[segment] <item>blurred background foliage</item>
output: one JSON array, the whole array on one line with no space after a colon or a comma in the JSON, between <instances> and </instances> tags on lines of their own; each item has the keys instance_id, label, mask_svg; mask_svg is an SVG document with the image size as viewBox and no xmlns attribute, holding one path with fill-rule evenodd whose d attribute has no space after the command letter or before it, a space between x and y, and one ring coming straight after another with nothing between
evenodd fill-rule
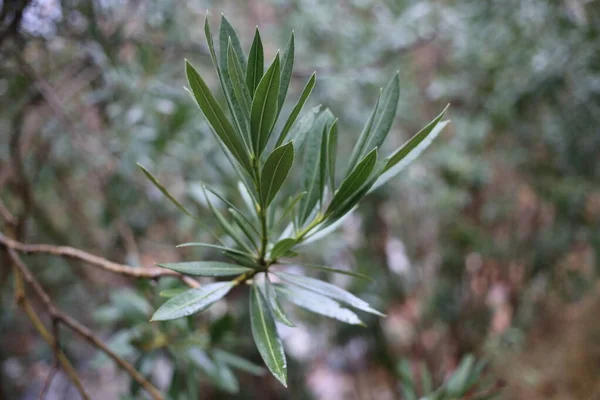
<instances>
[{"instance_id":1,"label":"blurred background foliage","mask_svg":"<svg viewBox=\"0 0 600 400\"><path fill-rule=\"evenodd\" d=\"M369 274L376 284L329 276L389 315L386 319L365 318L368 328L349 326L307 314L294 315L300 327L281 329L291 365L289 391L249 363L220 369L233 354L261 364L250 339L247 307L231 296L197 318L164 324L147 324L151 311L163 301L157 294L174 283L132 282L57 258L31 256L26 259L57 305L93 329L173 398L410 399L410 382L429 376L436 386L447 380L467 353L489 360L484 374L506 385L503 399L594 399L600 397L600 288L598 284L600 237L600 2L593 0L448 0L346 0L332 3L309 0L155 2L136 0L2 0L0 26L0 200L15 215L28 211L23 241L73 246L132 266L208 257L206 250L174 249L176 243L211 240L208 234L171 206L134 166L139 161L153 171L176 196L208 218L199 189L200 179L231 197L238 196L234 175L196 106L184 90L184 57L191 60L217 88L204 38L203 21L207 9L214 27L223 12L236 28L247 50L256 25L260 25L267 60L285 45L292 29L296 38L296 67L289 91L297 97L310 73L317 70L317 85L306 108L323 103L339 117L339 159L348 156L380 88L397 69L400 73L401 95L397 117L388 141L390 148L399 146L450 102L452 124L418 161L384 188L372 194L338 233L307 248L306 260ZM9 265L1 264L0 355L2 377L0 397L29 399L37 396L52 363L52 349L41 341L14 303ZM82 342L65 340L67 353L96 398L134 398L140 391L119 371ZM51 386L51 398L78 398L61 373Z\"/></svg>"}]
</instances>

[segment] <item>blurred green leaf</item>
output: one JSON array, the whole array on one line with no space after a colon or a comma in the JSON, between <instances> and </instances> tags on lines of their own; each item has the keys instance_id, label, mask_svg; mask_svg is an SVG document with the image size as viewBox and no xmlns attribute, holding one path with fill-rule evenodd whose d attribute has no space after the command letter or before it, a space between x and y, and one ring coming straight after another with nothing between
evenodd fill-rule
<instances>
[{"instance_id":1,"label":"blurred green leaf","mask_svg":"<svg viewBox=\"0 0 600 400\"><path fill-rule=\"evenodd\" d=\"M183 274L190 275L213 277L228 276L237 275L252 271L252 269L234 264L217 261L192 261L190 262L168 263L164 263L156 264L162 267L179 272Z\"/></svg>"},{"instance_id":2,"label":"blurred green leaf","mask_svg":"<svg viewBox=\"0 0 600 400\"><path fill-rule=\"evenodd\" d=\"M149 180L160 190L162 194L166 197L178 208L183 212L194 219L196 219L181 203L176 200L160 182L157 178L156 178L144 167L139 163L137 163L138 166Z\"/></svg>"},{"instance_id":3,"label":"blurred green leaf","mask_svg":"<svg viewBox=\"0 0 600 400\"><path fill-rule=\"evenodd\" d=\"M203 311L208 308L211 304L225 296L234 286L234 282L215 282L217 283L206 284L199 288L191 289L170 299L161 306L153 315L151 321L159 321L175 319Z\"/></svg>"}]
</instances>

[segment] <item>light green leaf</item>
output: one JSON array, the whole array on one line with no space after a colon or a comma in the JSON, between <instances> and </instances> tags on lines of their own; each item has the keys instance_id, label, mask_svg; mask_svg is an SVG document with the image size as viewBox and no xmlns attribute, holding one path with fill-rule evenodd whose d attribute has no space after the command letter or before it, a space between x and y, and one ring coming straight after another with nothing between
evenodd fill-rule
<instances>
[{"instance_id":1,"label":"light green leaf","mask_svg":"<svg viewBox=\"0 0 600 400\"><path fill-rule=\"evenodd\" d=\"M262 376L266 372L264 368L236 355L220 349L214 349L213 354L214 358L219 361L229 365L234 368L257 376Z\"/></svg>"},{"instance_id":2,"label":"light green leaf","mask_svg":"<svg viewBox=\"0 0 600 400\"><path fill-rule=\"evenodd\" d=\"M326 215L330 215L337 212L350 199L352 195L359 191L368 180L376 164L377 158L377 149L374 149L365 156L342 182L339 188L336 192L326 212Z\"/></svg>"},{"instance_id":3,"label":"light green leaf","mask_svg":"<svg viewBox=\"0 0 600 400\"><path fill-rule=\"evenodd\" d=\"M285 255L288 251L292 249L297 242L297 240L292 238L284 238L276 243L273 247L271 251L271 259L275 260Z\"/></svg>"},{"instance_id":4,"label":"light green leaf","mask_svg":"<svg viewBox=\"0 0 600 400\"><path fill-rule=\"evenodd\" d=\"M279 219L275 225L276 228L280 226L281 224L285 219L291 212L295 206L306 194L306 192L302 192L300 193L294 197L290 197L288 204L284 210L279 218Z\"/></svg>"},{"instance_id":5,"label":"light green leaf","mask_svg":"<svg viewBox=\"0 0 600 400\"><path fill-rule=\"evenodd\" d=\"M328 162L329 184L332 192L336 191L335 190L335 172L336 168L337 148L338 129L337 126L337 118L331 126L329 130L327 141L327 157Z\"/></svg>"},{"instance_id":6,"label":"light green leaf","mask_svg":"<svg viewBox=\"0 0 600 400\"><path fill-rule=\"evenodd\" d=\"M293 32L283 54L281 66L281 81L279 90L278 101L278 106L279 111L282 109L288 89L292 74L293 67L294 61L294 34Z\"/></svg>"},{"instance_id":7,"label":"light green leaf","mask_svg":"<svg viewBox=\"0 0 600 400\"><path fill-rule=\"evenodd\" d=\"M360 135L358 140L355 145L351 154L346 175L348 175L355 167L357 163L361 158L365 152L366 144L372 131L373 125L376 117L380 102L381 94L380 90L377 100L373 109Z\"/></svg>"},{"instance_id":8,"label":"light green leaf","mask_svg":"<svg viewBox=\"0 0 600 400\"><path fill-rule=\"evenodd\" d=\"M151 321L169 320L187 316L205 310L213 303L225 296L234 286L234 282L218 282L205 285L199 288L191 289L170 299L161 306L153 315Z\"/></svg>"},{"instance_id":9,"label":"light green leaf","mask_svg":"<svg viewBox=\"0 0 600 400\"><path fill-rule=\"evenodd\" d=\"M256 156L259 157L266 145L276 121L278 112L278 95L280 84L280 65L279 54L277 54L273 62L260 81L255 91L251 106L250 127L253 148Z\"/></svg>"},{"instance_id":10,"label":"light green leaf","mask_svg":"<svg viewBox=\"0 0 600 400\"><path fill-rule=\"evenodd\" d=\"M275 284L276 290L279 295L286 300L298 306L317 314L336 319L342 322L354 325L365 325L354 312L341 306L338 302L327 297L304 289L288 285L280 284Z\"/></svg>"},{"instance_id":11,"label":"light green leaf","mask_svg":"<svg viewBox=\"0 0 600 400\"><path fill-rule=\"evenodd\" d=\"M191 64L186 59L186 74L193 95L202 111L218 137L226 147L247 171L251 171L251 165L243 143L227 119L223 111L218 103L211 93L208 87L201 77Z\"/></svg>"},{"instance_id":12,"label":"light green leaf","mask_svg":"<svg viewBox=\"0 0 600 400\"><path fill-rule=\"evenodd\" d=\"M270 281L268 274L265 273L264 287L265 289L265 296L269 304L271 310L275 318L276 319L283 324L291 327L295 327L295 323L291 322L285 313L279 301L277 293L276 293L272 284Z\"/></svg>"},{"instance_id":13,"label":"light green leaf","mask_svg":"<svg viewBox=\"0 0 600 400\"><path fill-rule=\"evenodd\" d=\"M323 271L340 274L366 280L374 283L375 280L368 276L357 272L345 270L324 266L312 264L300 263L286 262L278 261L282 264L295 265L302 267L320 270Z\"/></svg>"},{"instance_id":14,"label":"light green leaf","mask_svg":"<svg viewBox=\"0 0 600 400\"><path fill-rule=\"evenodd\" d=\"M462 397L469 388L467 385L472 369L475 363L475 357L471 354L467 354L461 361L455 372L451 376L445 384L448 394L459 397Z\"/></svg>"},{"instance_id":15,"label":"light green leaf","mask_svg":"<svg viewBox=\"0 0 600 400\"><path fill-rule=\"evenodd\" d=\"M398 74L397 72L383 91L380 102L369 137L365 146L363 153L370 151L375 148L380 148L391 127L395 117L397 109L400 91Z\"/></svg>"},{"instance_id":16,"label":"light green leaf","mask_svg":"<svg viewBox=\"0 0 600 400\"><path fill-rule=\"evenodd\" d=\"M189 216L196 219L181 203L177 201L159 181L144 167L139 163L137 163L138 166L149 180L160 190L162 194L170 200L176 207Z\"/></svg>"},{"instance_id":17,"label":"light green leaf","mask_svg":"<svg viewBox=\"0 0 600 400\"><path fill-rule=\"evenodd\" d=\"M295 149L302 149L306 138L308 134L311 130L321 112L321 104L312 108L301 118L295 123L290 124L291 129L289 134L292 141ZM283 142L280 135L279 141ZM283 130L282 135L283 137Z\"/></svg>"},{"instance_id":18,"label":"light green leaf","mask_svg":"<svg viewBox=\"0 0 600 400\"><path fill-rule=\"evenodd\" d=\"M252 254L239 250L219 245L212 244L200 242L190 242L186 243L180 244L176 246L177 248L184 247L206 247L220 250L233 253L238 255L252 258L253 256Z\"/></svg>"},{"instance_id":19,"label":"light green leaf","mask_svg":"<svg viewBox=\"0 0 600 400\"><path fill-rule=\"evenodd\" d=\"M289 283L302 288L342 302L354 308L380 316L385 316L384 314L370 307L368 303L345 290L332 284L309 277L291 274L283 272L277 272L274 274Z\"/></svg>"},{"instance_id":20,"label":"light green leaf","mask_svg":"<svg viewBox=\"0 0 600 400\"><path fill-rule=\"evenodd\" d=\"M174 288L162 290L159 294L162 297L170 298L180 294L190 289L188 288L190 287L177 287L179 288Z\"/></svg>"},{"instance_id":21,"label":"light green leaf","mask_svg":"<svg viewBox=\"0 0 600 400\"><path fill-rule=\"evenodd\" d=\"M269 309L269 307L256 282L252 285L250 304L250 310L251 324L253 337L259 352L269 370L286 388L287 386L287 364L282 342L278 335L275 323Z\"/></svg>"},{"instance_id":22,"label":"light green leaf","mask_svg":"<svg viewBox=\"0 0 600 400\"><path fill-rule=\"evenodd\" d=\"M420 377L421 381L422 393L425 395L429 394L434 391L433 384L433 379L429 370L426 363L423 361L420 365Z\"/></svg>"},{"instance_id":23,"label":"light green leaf","mask_svg":"<svg viewBox=\"0 0 600 400\"><path fill-rule=\"evenodd\" d=\"M258 28L257 27L249 55L248 66L246 72L246 82L252 99L260 81L263 76L264 68L264 60L263 47Z\"/></svg>"},{"instance_id":24,"label":"light green leaf","mask_svg":"<svg viewBox=\"0 0 600 400\"><path fill-rule=\"evenodd\" d=\"M283 184L293 164L294 156L294 149L291 141L277 148L269 155L263 167L261 174L261 193L263 201L263 207L268 207Z\"/></svg>"},{"instance_id":25,"label":"light green leaf","mask_svg":"<svg viewBox=\"0 0 600 400\"><path fill-rule=\"evenodd\" d=\"M239 265L216 261L191 261L193 262L165 263L156 264L161 267L176 271L188 275L204 276L211 277L232 276L242 274L253 270Z\"/></svg>"},{"instance_id":26,"label":"light green leaf","mask_svg":"<svg viewBox=\"0 0 600 400\"><path fill-rule=\"evenodd\" d=\"M298 116L304 105L311 93L315 85L316 77L316 73L313 73L307 83L302 92L298 101L292 110L279 136L277 141L276 146L277 147L283 143L295 122ZM312 115L316 118L316 115L320 109L320 105L312 109L315 110ZM310 110L307 118L311 118ZM307 128L304 132L306 132ZM294 135L291 137L295 137Z\"/></svg>"}]
</instances>

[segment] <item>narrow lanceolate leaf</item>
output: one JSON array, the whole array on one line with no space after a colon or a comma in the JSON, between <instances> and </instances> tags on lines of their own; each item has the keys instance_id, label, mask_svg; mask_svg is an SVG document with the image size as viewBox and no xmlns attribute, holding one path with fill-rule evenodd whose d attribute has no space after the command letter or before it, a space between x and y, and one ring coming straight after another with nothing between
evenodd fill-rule
<instances>
[{"instance_id":1,"label":"narrow lanceolate leaf","mask_svg":"<svg viewBox=\"0 0 600 400\"><path fill-rule=\"evenodd\" d=\"M236 224L244 234L247 238L250 243L257 249L257 245L255 239L257 237L259 237L259 233L258 233L253 225L249 223L247 219L236 209L232 208L228 208L229 211Z\"/></svg>"},{"instance_id":2,"label":"narrow lanceolate leaf","mask_svg":"<svg viewBox=\"0 0 600 400\"><path fill-rule=\"evenodd\" d=\"M449 106L445 106L447 107L431 122L417 133L402 146L391 155L385 159L385 164L383 172L374 185L373 190L379 187L397 174L421 154L439 134L450 121L449 120L441 121Z\"/></svg>"},{"instance_id":3,"label":"narrow lanceolate leaf","mask_svg":"<svg viewBox=\"0 0 600 400\"><path fill-rule=\"evenodd\" d=\"M203 185L203 188L211 192L212 193L222 201L229 206L229 208L234 210L256 233L258 236L258 231L257 229L247 217L232 203L226 198L214 189L211 187L207 185Z\"/></svg>"},{"instance_id":4,"label":"narrow lanceolate leaf","mask_svg":"<svg viewBox=\"0 0 600 400\"><path fill-rule=\"evenodd\" d=\"M268 207L283 184L292 166L294 158L294 149L291 141L277 148L269 155L263 167L261 174L261 194L263 201L263 207Z\"/></svg>"},{"instance_id":5,"label":"narrow lanceolate leaf","mask_svg":"<svg viewBox=\"0 0 600 400\"><path fill-rule=\"evenodd\" d=\"M354 312L341 306L338 302L322 295L297 287L288 285L276 284L276 291L282 298L298 306L315 313L339 320L346 323L356 325L364 325Z\"/></svg>"},{"instance_id":6,"label":"narrow lanceolate leaf","mask_svg":"<svg viewBox=\"0 0 600 400\"><path fill-rule=\"evenodd\" d=\"M385 139L391 127L395 117L397 109L400 91L398 74L396 73L395 75L383 91L381 97L380 103L376 114L369 138L365 146L363 154L375 148L379 148Z\"/></svg>"},{"instance_id":7,"label":"narrow lanceolate leaf","mask_svg":"<svg viewBox=\"0 0 600 400\"><path fill-rule=\"evenodd\" d=\"M245 119L249 121L251 98L248 91L241 66L230 42L228 49L227 60L228 70L235 98L240 107Z\"/></svg>"},{"instance_id":8,"label":"narrow lanceolate leaf","mask_svg":"<svg viewBox=\"0 0 600 400\"><path fill-rule=\"evenodd\" d=\"M250 121L251 133L253 148L257 157L261 155L264 148L269 138L276 120L278 112L278 96L280 84L280 67L279 54L277 54L274 61L260 81L257 87L252 101Z\"/></svg>"},{"instance_id":9,"label":"narrow lanceolate leaf","mask_svg":"<svg viewBox=\"0 0 600 400\"><path fill-rule=\"evenodd\" d=\"M222 15L219 35L220 55L220 60L221 68L223 69L227 68L227 51L229 42L231 42L234 51L236 55L242 70L246 70L246 60L241 45L240 41L234 28L224 16Z\"/></svg>"},{"instance_id":10,"label":"narrow lanceolate leaf","mask_svg":"<svg viewBox=\"0 0 600 400\"><path fill-rule=\"evenodd\" d=\"M338 135L337 122L337 118L331 126L329 130L327 141L327 154L328 166L329 184L332 192L336 191L335 190L335 176L337 153L337 141Z\"/></svg>"},{"instance_id":11,"label":"narrow lanceolate leaf","mask_svg":"<svg viewBox=\"0 0 600 400\"><path fill-rule=\"evenodd\" d=\"M217 136L238 161L248 172L252 169L243 142L229 122L219 104L210 92L209 88L191 64L186 61L186 74L192 93L198 104Z\"/></svg>"},{"instance_id":12,"label":"narrow lanceolate leaf","mask_svg":"<svg viewBox=\"0 0 600 400\"><path fill-rule=\"evenodd\" d=\"M283 54L281 66L281 81L279 90L278 99L279 110L281 110L283 106L288 89L292 74L293 67L294 61L294 34L293 32Z\"/></svg>"},{"instance_id":13,"label":"narrow lanceolate leaf","mask_svg":"<svg viewBox=\"0 0 600 400\"><path fill-rule=\"evenodd\" d=\"M228 235L241 247L249 253L253 251L248 248L247 244L242 240L238 233L232 225L225 218L220 211L215 208L209 198L206 192L206 187L203 186L204 193L210 210L216 218L219 223L227 235Z\"/></svg>"},{"instance_id":14,"label":"narrow lanceolate leaf","mask_svg":"<svg viewBox=\"0 0 600 400\"><path fill-rule=\"evenodd\" d=\"M321 105L318 105L310 109L306 114L305 114L295 123L291 124L292 128L289 133L290 139L293 143L295 149L302 149L306 138L308 134L311 130L321 112Z\"/></svg>"},{"instance_id":15,"label":"narrow lanceolate leaf","mask_svg":"<svg viewBox=\"0 0 600 400\"><path fill-rule=\"evenodd\" d=\"M282 342L278 335L273 317L270 312L269 307L256 282L252 285L250 304L250 310L252 333L259 352L269 370L286 388L287 386L287 365Z\"/></svg>"},{"instance_id":16,"label":"narrow lanceolate leaf","mask_svg":"<svg viewBox=\"0 0 600 400\"><path fill-rule=\"evenodd\" d=\"M284 255L295 246L298 240L291 238L286 238L277 242L273 247L271 251L271 259L276 260Z\"/></svg>"},{"instance_id":17,"label":"narrow lanceolate leaf","mask_svg":"<svg viewBox=\"0 0 600 400\"><path fill-rule=\"evenodd\" d=\"M204 310L212 304L226 295L234 286L234 282L218 282L205 285L199 288L191 289L170 299L161 306L153 315L151 321L169 320L187 316Z\"/></svg>"},{"instance_id":18,"label":"narrow lanceolate leaf","mask_svg":"<svg viewBox=\"0 0 600 400\"><path fill-rule=\"evenodd\" d=\"M377 159L377 149L373 149L370 153L365 156L342 182L339 188L335 194L327 210L326 215L330 215L336 212L355 193L359 191L368 180L375 166Z\"/></svg>"},{"instance_id":19,"label":"narrow lanceolate leaf","mask_svg":"<svg viewBox=\"0 0 600 400\"><path fill-rule=\"evenodd\" d=\"M304 105L311 93L315 85L316 79L316 73L313 73L304 88L302 92L298 101L292 110L282 129L280 135L277 140L276 147L283 143L295 122L298 116ZM312 116L316 119L316 115L320 109L320 106L318 106L309 111L309 119L312 111Z\"/></svg>"},{"instance_id":20,"label":"narrow lanceolate leaf","mask_svg":"<svg viewBox=\"0 0 600 400\"><path fill-rule=\"evenodd\" d=\"M275 318L276 319L283 324L291 327L295 327L295 324L288 318L283 309L279 301L278 295L275 290L267 274L265 274L264 287L265 285L265 296L267 300Z\"/></svg>"},{"instance_id":21,"label":"narrow lanceolate leaf","mask_svg":"<svg viewBox=\"0 0 600 400\"><path fill-rule=\"evenodd\" d=\"M308 277L281 272L277 272L276 275L285 281L289 283L302 288L342 302L350 306L360 310L381 316L385 316L385 315L370 307L368 303L345 290L329 283Z\"/></svg>"},{"instance_id":22,"label":"narrow lanceolate leaf","mask_svg":"<svg viewBox=\"0 0 600 400\"><path fill-rule=\"evenodd\" d=\"M307 134L305 148L303 173L303 180L304 188L307 194L300 202L298 221L301 226L308 218L321 198L321 170L322 152L325 147L322 142L323 138L323 132L335 119L330 111L327 109L320 114Z\"/></svg>"},{"instance_id":23,"label":"narrow lanceolate leaf","mask_svg":"<svg viewBox=\"0 0 600 400\"><path fill-rule=\"evenodd\" d=\"M331 126L324 125L322 133L321 144L319 166L319 191L318 193L319 203L322 207L324 200L325 189L327 178L327 172L328 162L327 157L328 141L328 133ZM335 119L332 124L332 125L336 123Z\"/></svg>"},{"instance_id":24,"label":"narrow lanceolate leaf","mask_svg":"<svg viewBox=\"0 0 600 400\"><path fill-rule=\"evenodd\" d=\"M174 288L162 290L159 294L161 297L170 298L185 292L185 291L189 290L189 287L181 287L177 288Z\"/></svg>"},{"instance_id":25,"label":"narrow lanceolate leaf","mask_svg":"<svg viewBox=\"0 0 600 400\"><path fill-rule=\"evenodd\" d=\"M204 247L211 248L223 251L228 252L242 256L252 258L253 256L252 254L239 250L219 245L212 244L208 243L198 242L190 242L186 243L180 244L176 246L177 248L184 247Z\"/></svg>"},{"instance_id":26,"label":"narrow lanceolate leaf","mask_svg":"<svg viewBox=\"0 0 600 400\"><path fill-rule=\"evenodd\" d=\"M264 368L236 355L220 349L216 349L212 352L215 359L224 363L236 369L255 375L259 376L263 375L266 371Z\"/></svg>"},{"instance_id":27,"label":"narrow lanceolate leaf","mask_svg":"<svg viewBox=\"0 0 600 400\"><path fill-rule=\"evenodd\" d=\"M224 262L214 261L195 261L193 262L167 263L156 264L161 267L176 271L188 275L205 276L209 277L232 276L242 274L253 270L239 265Z\"/></svg>"},{"instance_id":28,"label":"narrow lanceolate leaf","mask_svg":"<svg viewBox=\"0 0 600 400\"><path fill-rule=\"evenodd\" d=\"M176 207L189 216L196 219L180 202L176 200L160 182L144 167L141 164L137 163L138 166L149 180L160 190L162 194L170 200Z\"/></svg>"},{"instance_id":29,"label":"narrow lanceolate leaf","mask_svg":"<svg viewBox=\"0 0 600 400\"><path fill-rule=\"evenodd\" d=\"M275 223L275 228L278 228L288 215L290 215L292 211L296 205L306 194L306 192L302 192L300 193L294 197L290 197L288 204L284 210L283 211L276 224Z\"/></svg>"},{"instance_id":30,"label":"narrow lanceolate leaf","mask_svg":"<svg viewBox=\"0 0 600 400\"><path fill-rule=\"evenodd\" d=\"M246 81L251 97L253 97L256 89L263 75L264 69L264 60L263 47L258 28L257 27L253 42L250 50L246 72Z\"/></svg>"},{"instance_id":31,"label":"narrow lanceolate leaf","mask_svg":"<svg viewBox=\"0 0 600 400\"><path fill-rule=\"evenodd\" d=\"M380 102L381 94L381 90L380 92L375 105L360 135L358 140L355 145L350 157L348 165L347 173L353 170L358 162L363 156L365 153L366 144L372 131L373 125L376 117Z\"/></svg>"}]
</instances>

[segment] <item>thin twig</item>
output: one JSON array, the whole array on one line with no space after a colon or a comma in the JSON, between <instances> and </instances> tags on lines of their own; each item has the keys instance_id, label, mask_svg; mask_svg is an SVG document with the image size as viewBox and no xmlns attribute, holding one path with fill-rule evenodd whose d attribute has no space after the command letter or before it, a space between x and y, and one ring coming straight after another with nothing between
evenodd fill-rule
<instances>
[{"instance_id":1,"label":"thin twig","mask_svg":"<svg viewBox=\"0 0 600 400\"><path fill-rule=\"evenodd\" d=\"M111 272L137 279L157 279L163 277L169 276L178 278L190 287L194 288L200 286L199 282L189 277L180 274L174 271L158 267L146 267L134 268L130 266L113 262L106 259L69 246L57 246L42 244L27 244L11 239L0 233L0 245L5 247L25 254L36 253L41 253L78 260Z\"/></svg>"},{"instance_id":2,"label":"thin twig","mask_svg":"<svg viewBox=\"0 0 600 400\"><path fill-rule=\"evenodd\" d=\"M42 390L39 397L40 400L44 400L46 397L48 393L51 386L53 380L60 367L60 362L57 355L57 357L54 361L51 369L48 374Z\"/></svg>"},{"instance_id":3,"label":"thin twig","mask_svg":"<svg viewBox=\"0 0 600 400\"><path fill-rule=\"evenodd\" d=\"M18 221L16 217L8 210L0 198L0 215L5 222L9 225L13 226L14 228L18 223Z\"/></svg>"},{"instance_id":4,"label":"thin twig","mask_svg":"<svg viewBox=\"0 0 600 400\"><path fill-rule=\"evenodd\" d=\"M75 332L95 347L103 352L122 368L149 393L152 398L156 400L162 400L163 396L157 388L134 368L131 364L122 358L113 351L103 342L88 328L72 318L58 310L54 305L47 294L14 249L9 248L8 253L15 267L28 285L30 285L50 315L52 319L56 319Z\"/></svg>"}]
</instances>

